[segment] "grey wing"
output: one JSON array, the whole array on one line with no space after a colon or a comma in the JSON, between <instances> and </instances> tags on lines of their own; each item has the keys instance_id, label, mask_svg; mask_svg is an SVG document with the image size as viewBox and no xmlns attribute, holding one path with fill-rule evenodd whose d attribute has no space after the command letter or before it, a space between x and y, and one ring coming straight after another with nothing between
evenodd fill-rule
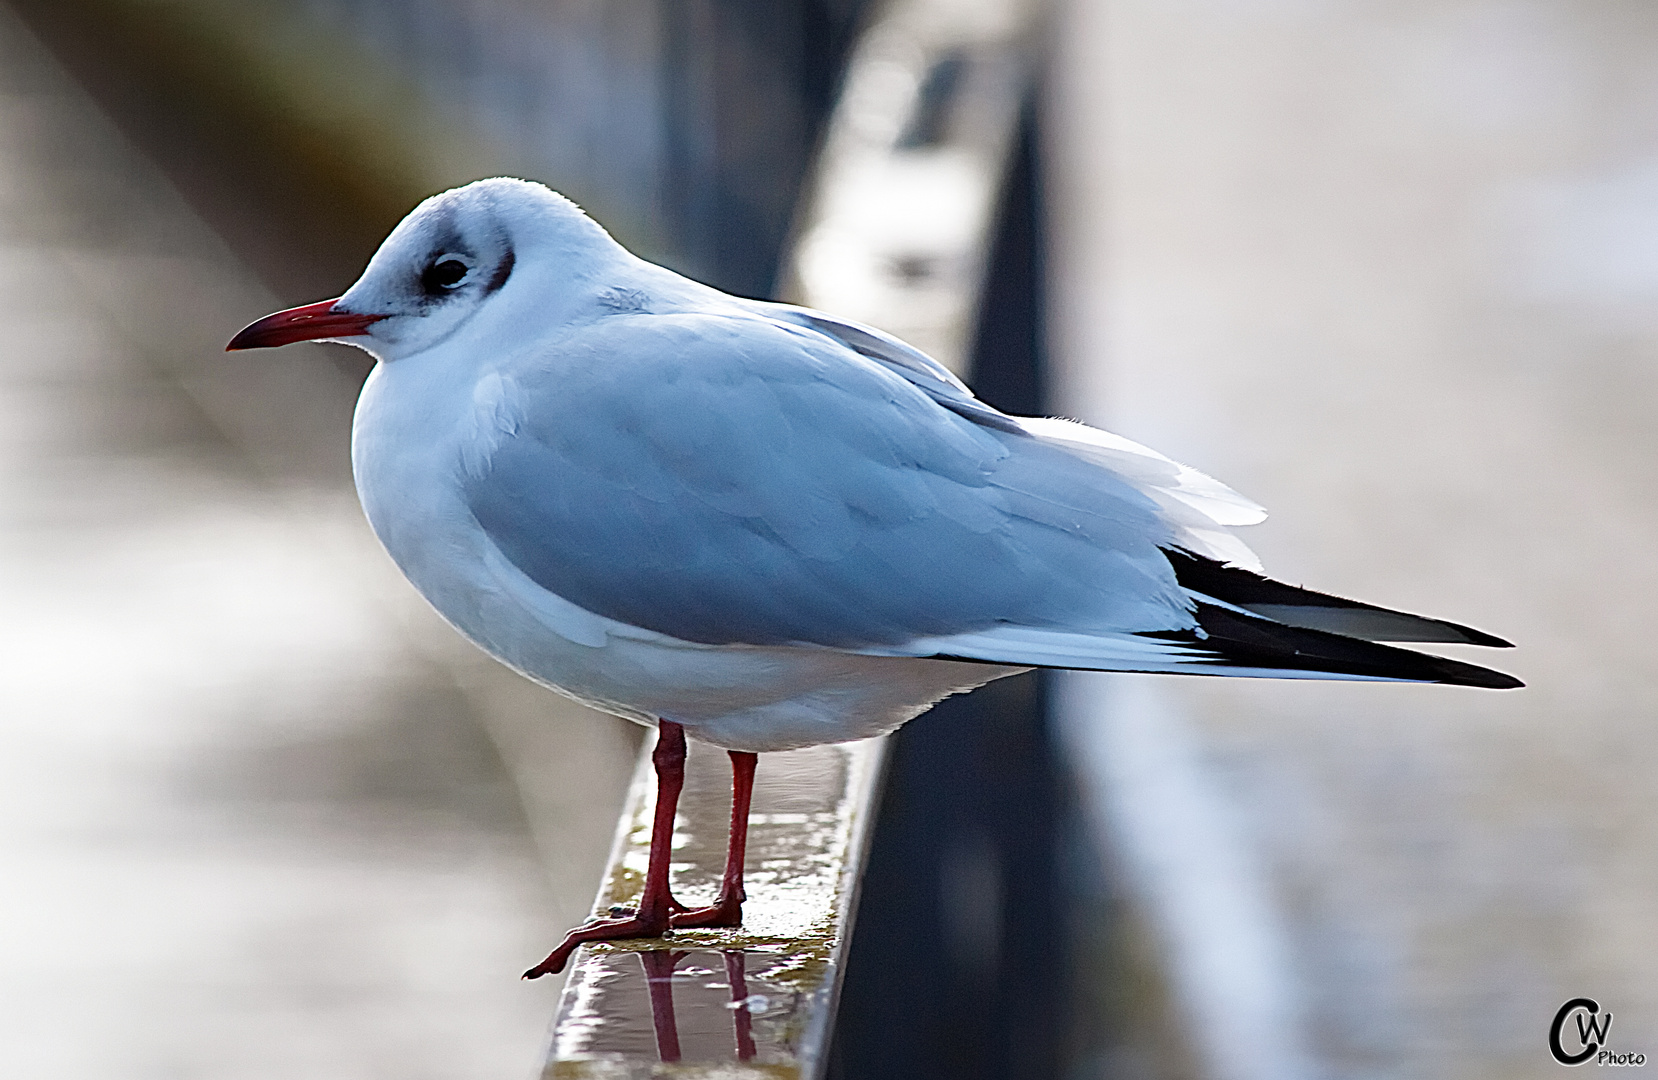
<instances>
[{"instance_id":1,"label":"grey wing","mask_svg":"<svg viewBox=\"0 0 1658 1080\"><path fill-rule=\"evenodd\" d=\"M934 358L900 340L871 327L834 317L813 309L783 304L749 301L754 309L780 322L813 330L861 356L886 366L916 386L943 407L983 426L1015 433L1025 431L1018 419L1007 415L979 400L957 376Z\"/></svg>"},{"instance_id":2,"label":"grey wing","mask_svg":"<svg viewBox=\"0 0 1658 1080\"><path fill-rule=\"evenodd\" d=\"M507 558L540 586L596 614L685 640L717 644L810 644L851 649L890 646L1011 624L1108 633L1151 631L1192 624L1189 602L1160 549L1172 538L1155 503L1108 470L1023 433L985 426L941 405L924 388L834 342L762 319L684 314L612 316L573 334L555 351L511 371L510 430L467 480L467 499L477 519Z\"/></svg>"},{"instance_id":3,"label":"grey wing","mask_svg":"<svg viewBox=\"0 0 1658 1080\"><path fill-rule=\"evenodd\" d=\"M976 424L996 430L1033 436L1091 461L1157 503L1165 525L1173 529L1175 546L1227 563L1258 569L1260 564L1252 552L1223 526L1254 524L1267 516L1261 507L1217 481L1128 439L1066 420L1008 416L976 398L965 384L939 362L904 342L878 330L806 308L754 301L743 301L754 311L788 326L810 330L882 366L910 382L939 405Z\"/></svg>"}]
</instances>

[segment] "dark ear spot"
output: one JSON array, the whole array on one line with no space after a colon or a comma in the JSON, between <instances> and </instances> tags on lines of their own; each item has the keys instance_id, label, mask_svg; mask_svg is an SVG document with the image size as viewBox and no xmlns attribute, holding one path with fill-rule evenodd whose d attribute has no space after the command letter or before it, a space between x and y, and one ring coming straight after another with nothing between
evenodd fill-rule
<instances>
[{"instance_id":1,"label":"dark ear spot","mask_svg":"<svg viewBox=\"0 0 1658 1080\"><path fill-rule=\"evenodd\" d=\"M484 290L486 294L492 293L504 285L512 273L515 263L515 256L512 248L508 247L505 251L486 284Z\"/></svg>"}]
</instances>

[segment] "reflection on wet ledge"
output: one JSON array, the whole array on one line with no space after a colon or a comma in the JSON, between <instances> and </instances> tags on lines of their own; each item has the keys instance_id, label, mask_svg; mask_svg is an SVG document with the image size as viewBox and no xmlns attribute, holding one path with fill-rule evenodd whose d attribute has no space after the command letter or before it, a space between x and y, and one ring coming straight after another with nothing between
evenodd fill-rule
<instances>
[{"instance_id":1,"label":"reflection on wet ledge","mask_svg":"<svg viewBox=\"0 0 1658 1080\"><path fill-rule=\"evenodd\" d=\"M561 1029L560 1041L581 1042L585 1049L567 1056L556 1052L547 1076L586 1078L710 1074L725 1077L801 1077L801 1037L809 1026L815 993L788 972L787 956L755 950L702 951L652 949L595 956L582 971L594 1014L576 1029ZM681 1067L663 1071L663 1064ZM784 978L770 977L781 970Z\"/></svg>"},{"instance_id":2,"label":"reflection on wet ledge","mask_svg":"<svg viewBox=\"0 0 1658 1080\"><path fill-rule=\"evenodd\" d=\"M814 1077L827 1049L857 880L867 846L868 816L885 751L883 740L763 755L757 771L746 866L745 926L738 929L677 930L667 938L588 945L578 953L561 1002L546 1077L564 1080L627 1080L634 1077ZM730 804L725 754L693 743L675 831L672 882L676 897L692 906L711 900L718 885ZM647 746L637 771L595 914L636 901L642 886L655 793Z\"/></svg>"}]
</instances>

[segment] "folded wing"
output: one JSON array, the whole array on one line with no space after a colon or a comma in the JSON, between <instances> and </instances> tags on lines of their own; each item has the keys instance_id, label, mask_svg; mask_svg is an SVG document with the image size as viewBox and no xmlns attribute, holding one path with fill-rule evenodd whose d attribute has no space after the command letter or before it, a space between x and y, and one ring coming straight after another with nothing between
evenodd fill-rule
<instances>
[{"instance_id":1,"label":"folded wing","mask_svg":"<svg viewBox=\"0 0 1658 1080\"><path fill-rule=\"evenodd\" d=\"M628 314L605 318L507 372L494 426L511 434L468 467L468 504L501 553L539 587L594 614L687 641L712 644L807 645L880 655L945 657L1032 666L1517 685L1511 677L1375 643L1374 639L1507 644L1468 628L1272 582L1225 527L1260 520L1265 511L1219 483L1134 443L1066 421L1011 418L983 404L937 362L883 334L800 309L755 304L754 318L739 314Z\"/></svg>"},{"instance_id":2,"label":"folded wing","mask_svg":"<svg viewBox=\"0 0 1658 1080\"><path fill-rule=\"evenodd\" d=\"M1181 539L1154 501L1125 479L1008 424L994 428L942 407L916 383L822 335L757 319L686 314L610 316L570 336L551 354L528 358L505 373L491 428L511 431L473 464L464 483L473 514L505 556L539 586L593 613L685 640L714 644L803 644L856 649L1009 624L1074 628L1097 632L1156 630L1191 625L1190 603L1160 549Z\"/></svg>"}]
</instances>

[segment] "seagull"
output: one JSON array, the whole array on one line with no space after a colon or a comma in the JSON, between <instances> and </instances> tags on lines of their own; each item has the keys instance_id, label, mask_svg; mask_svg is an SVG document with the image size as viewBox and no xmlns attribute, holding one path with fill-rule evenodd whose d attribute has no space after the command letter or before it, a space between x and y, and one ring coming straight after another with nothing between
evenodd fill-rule
<instances>
[{"instance_id":1,"label":"seagull","mask_svg":"<svg viewBox=\"0 0 1658 1080\"><path fill-rule=\"evenodd\" d=\"M1520 687L1508 674L1378 642L1436 642L1508 647L1509 641L1466 627L1272 581L1229 528L1261 521L1263 509L1215 480L1131 441L1069 420L1010 416L981 401L941 363L884 332L807 308L735 297L632 255L570 200L538 183L495 177L429 197L396 226L343 296L265 316L234 336L229 351L324 339L360 347L377 359L356 406L351 449L356 487L372 530L413 585L457 631L521 675L590 707L659 729L652 759L659 782L646 884L636 908L577 927L526 978L558 972L581 942L657 937L672 928L740 926L746 834L756 754L885 735L946 697L1033 668ZM734 788L727 864L713 905L690 910L671 895L667 871L688 735L729 751Z\"/></svg>"}]
</instances>

